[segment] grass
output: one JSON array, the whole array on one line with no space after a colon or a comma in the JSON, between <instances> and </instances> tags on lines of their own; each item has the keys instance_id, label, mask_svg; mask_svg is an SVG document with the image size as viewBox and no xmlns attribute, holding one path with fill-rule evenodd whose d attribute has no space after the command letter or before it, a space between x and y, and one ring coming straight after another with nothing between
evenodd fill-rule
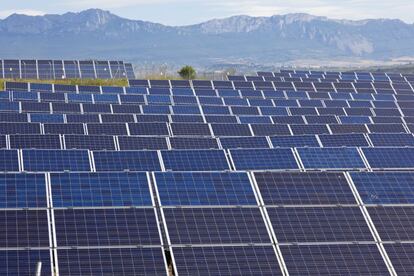
<instances>
[{"instance_id":1,"label":"grass","mask_svg":"<svg viewBox=\"0 0 414 276\"><path fill-rule=\"evenodd\" d=\"M70 79L48 80L26 79L0 79L0 91L4 91L4 83L7 81L19 82L42 83L64 84L69 85L103 86L128 86L128 80L126 79Z\"/></svg>"}]
</instances>

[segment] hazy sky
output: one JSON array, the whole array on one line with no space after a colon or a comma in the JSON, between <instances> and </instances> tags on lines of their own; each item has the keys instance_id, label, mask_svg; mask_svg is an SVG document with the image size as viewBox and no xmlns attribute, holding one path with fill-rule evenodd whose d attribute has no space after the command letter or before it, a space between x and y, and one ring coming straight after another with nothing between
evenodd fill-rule
<instances>
[{"instance_id":1,"label":"hazy sky","mask_svg":"<svg viewBox=\"0 0 414 276\"><path fill-rule=\"evenodd\" d=\"M279 14L302 12L334 18L356 19L377 18L398 18L410 23L414 23L414 0L395 0L391 1L381 0L258 0L52 0L1 0L0 19L16 12L33 15L39 15L47 13L63 13L69 11L79 11L89 8L99 8L109 10L118 15L132 19L146 20L173 25L181 25L197 23L214 18L220 18L234 15L245 14L255 16L267 16Z\"/></svg>"}]
</instances>

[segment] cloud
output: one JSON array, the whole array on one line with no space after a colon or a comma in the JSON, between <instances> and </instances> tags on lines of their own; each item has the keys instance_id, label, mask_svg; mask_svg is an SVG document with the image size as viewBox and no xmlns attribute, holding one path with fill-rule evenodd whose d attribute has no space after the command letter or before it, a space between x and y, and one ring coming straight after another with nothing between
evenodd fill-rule
<instances>
[{"instance_id":1,"label":"cloud","mask_svg":"<svg viewBox=\"0 0 414 276\"><path fill-rule=\"evenodd\" d=\"M0 11L0 18L5 18L13 14L21 14L33 16L38 16L46 14L45 12L39 10L23 9L19 9L17 10L4 10Z\"/></svg>"}]
</instances>

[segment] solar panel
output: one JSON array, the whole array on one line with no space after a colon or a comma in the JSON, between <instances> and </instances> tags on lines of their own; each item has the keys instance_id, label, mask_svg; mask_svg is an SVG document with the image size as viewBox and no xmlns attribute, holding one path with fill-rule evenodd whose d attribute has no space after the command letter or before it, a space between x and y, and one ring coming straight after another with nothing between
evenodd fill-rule
<instances>
[{"instance_id":1,"label":"solar panel","mask_svg":"<svg viewBox=\"0 0 414 276\"><path fill-rule=\"evenodd\" d=\"M42 263L42 275L51 275L52 271L51 266L51 255L49 250L34 250L22 249L20 250L0 250L0 274L8 276L17 275L35 275L37 267L37 263L40 262Z\"/></svg>"},{"instance_id":2,"label":"solar panel","mask_svg":"<svg viewBox=\"0 0 414 276\"><path fill-rule=\"evenodd\" d=\"M400 133L402 134L369 134L369 137L371 141L374 146L383 147L387 147L392 146L397 147L410 146L414 146L414 136L411 134L406 134Z\"/></svg>"},{"instance_id":3,"label":"solar panel","mask_svg":"<svg viewBox=\"0 0 414 276\"><path fill-rule=\"evenodd\" d=\"M267 136L286 135L290 135L290 131L288 126L286 125L279 125L259 124L255 124L251 126L251 127L255 136Z\"/></svg>"},{"instance_id":4,"label":"solar panel","mask_svg":"<svg viewBox=\"0 0 414 276\"><path fill-rule=\"evenodd\" d=\"M104 275L108 274L119 275L166 275L166 271L162 249L160 248L88 248L84 249L58 249L58 255L59 273L62 275Z\"/></svg>"},{"instance_id":5,"label":"solar panel","mask_svg":"<svg viewBox=\"0 0 414 276\"><path fill-rule=\"evenodd\" d=\"M47 208L46 189L45 176L42 174L14 174L8 173L6 174L0 174L0 189L7 192L0 194L0 208Z\"/></svg>"},{"instance_id":6,"label":"solar panel","mask_svg":"<svg viewBox=\"0 0 414 276\"><path fill-rule=\"evenodd\" d=\"M82 124L78 123L68 123L64 124L56 123L49 123L43 125L45 134L76 134L83 135L84 133L84 128Z\"/></svg>"},{"instance_id":7,"label":"solar panel","mask_svg":"<svg viewBox=\"0 0 414 276\"><path fill-rule=\"evenodd\" d=\"M168 127L166 123L138 123L134 124L130 123L131 124L128 124L130 134L133 135L153 135L168 136L169 134Z\"/></svg>"},{"instance_id":8,"label":"solar panel","mask_svg":"<svg viewBox=\"0 0 414 276\"><path fill-rule=\"evenodd\" d=\"M375 244L332 244L330 245L300 245L280 246L281 251L290 275L388 275L389 272L377 247Z\"/></svg>"},{"instance_id":9,"label":"solar panel","mask_svg":"<svg viewBox=\"0 0 414 276\"><path fill-rule=\"evenodd\" d=\"M0 247L5 248L32 248L49 247L48 215L46 210L2 210L0 213Z\"/></svg>"},{"instance_id":10,"label":"solar panel","mask_svg":"<svg viewBox=\"0 0 414 276\"><path fill-rule=\"evenodd\" d=\"M54 210L57 246L59 247L66 246L116 246L139 245L161 245L154 209L148 209L72 209Z\"/></svg>"},{"instance_id":11,"label":"solar panel","mask_svg":"<svg viewBox=\"0 0 414 276\"><path fill-rule=\"evenodd\" d=\"M221 146L225 149L249 148L269 148L269 145L267 140L266 137L234 137L236 138L230 137L226 137L228 138L220 138L220 142Z\"/></svg>"},{"instance_id":12,"label":"solar panel","mask_svg":"<svg viewBox=\"0 0 414 276\"><path fill-rule=\"evenodd\" d=\"M84 135L64 135L65 147L67 149L78 149L101 150L115 150L115 145L114 140L112 136L104 136Z\"/></svg>"},{"instance_id":13,"label":"solar panel","mask_svg":"<svg viewBox=\"0 0 414 276\"><path fill-rule=\"evenodd\" d=\"M397 244L384 244L385 250L386 250L395 270L398 275L408 276L414 273L414 243L407 243L405 244L399 243Z\"/></svg>"},{"instance_id":14,"label":"solar panel","mask_svg":"<svg viewBox=\"0 0 414 276\"><path fill-rule=\"evenodd\" d=\"M121 206L125 207L132 206L153 206L152 202L147 179L145 173L51 173L51 182L53 203L55 208L64 207L112 207Z\"/></svg>"},{"instance_id":15,"label":"solar panel","mask_svg":"<svg viewBox=\"0 0 414 276\"><path fill-rule=\"evenodd\" d=\"M271 241L259 208L163 208L163 212L166 219L166 223L171 244L181 245L190 244L196 245L207 244L266 244L270 244Z\"/></svg>"},{"instance_id":16,"label":"solar panel","mask_svg":"<svg viewBox=\"0 0 414 276\"><path fill-rule=\"evenodd\" d=\"M95 166L97 171L160 171L161 168L157 153L156 151L121 151L123 152L115 151L93 151L94 156Z\"/></svg>"},{"instance_id":17,"label":"solar panel","mask_svg":"<svg viewBox=\"0 0 414 276\"><path fill-rule=\"evenodd\" d=\"M264 205L303 205L356 204L356 201L343 173L315 172L300 173L298 172L287 173L265 172L256 172L254 175L264 201Z\"/></svg>"},{"instance_id":18,"label":"solar panel","mask_svg":"<svg viewBox=\"0 0 414 276\"><path fill-rule=\"evenodd\" d=\"M297 147L319 147L319 144L317 139L316 136L312 135L306 135L302 136L278 136L270 137L273 147L292 147L290 148Z\"/></svg>"},{"instance_id":19,"label":"solar panel","mask_svg":"<svg viewBox=\"0 0 414 276\"><path fill-rule=\"evenodd\" d=\"M311 135L324 134L328 134L330 133L326 125L290 125L290 127L293 133L293 135Z\"/></svg>"},{"instance_id":20,"label":"solar panel","mask_svg":"<svg viewBox=\"0 0 414 276\"><path fill-rule=\"evenodd\" d=\"M40 134L40 124L36 123L0 123L0 134Z\"/></svg>"},{"instance_id":21,"label":"solar panel","mask_svg":"<svg viewBox=\"0 0 414 276\"><path fill-rule=\"evenodd\" d=\"M91 124L87 124L87 128L89 136L90 135L127 135L128 133L127 128L125 124L113 123L99 124L95 124L89 123Z\"/></svg>"},{"instance_id":22,"label":"solar panel","mask_svg":"<svg viewBox=\"0 0 414 276\"><path fill-rule=\"evenodd\" d=\"M120 150L153 150L168 149L167 141L166 138L162 137L145 137L125 136L119 136L118 139L119 146Z\"/></svg>"},{"instance_id":23,"label":"solar panel","mask_svg":"<svg viewBox=\"0 0 414 276\"><path fill-rule=\"evenodd\" d=\"M414 148L381 148L378 147L374 148L363 148L362 150L371 168L376 169L403 169L414 168L414 160L412 157L414 153Z\"/></svg>"},{"instance_id":24,"label":"solar panel","mask_svg":"<svg viewBox=\"0 0 414 276\"><path fill-rule=\"evenodd\" d=\"M166 172L168 173L155 173L156 184L159 194L161 206L224 206L228 205L237 206L258 206L255 197L249 178L246 173L238 172L214 172L210 173L206 172L195 173L191 172L179 173Z\"/></svg>"},{"instance_id":25,"label":"solar panel","mask_svg":"<svg viewBox=\"0 0 414 276\"><path fill-rule=\"evenodd\" d=\"M279 243L306 242L338 242L375 241L359 207L295 207L293 208L266 208Z\"/></svg>"},{"instance_id":26,"label":"solar panel","mask_svg":"<svg viewBox=\"0 0 414 276\"><path fill-rule=\"evenodd\" d=\"M365 204L414 204L414 188L412 184L414 180L414 174L407 172L376 172L374 173L351 173L352 179L362 199Z\"/></svg>"},{"instance_id":27,"label":"solar panel","mask_svg":"<svg viewBox=\"0 0 414 276\"><path fill-rule=\"evenodd\" d=\"M79 150L41 150L23 149L23 163L24 171L33 172L45 172L68 171L89 171L91 170L88 153L87 151Z\"/></svg>"},{"instance_id":28,"label":"solar panel","mask_svg":"<svg viewBox=\"0 0 414 276\"><path fill-rule=\"evenodd\" d=\"M215 171L230 170L229 165L225 155L224 151L220 150L176 150L172 151L163 151L161 152L164 165L166 170L179 171Z\"/></svg>"},{"instance_id":29,"label":"solar panel","mask_svg":"<svg viewBox=\"0 0 414 276\"><path fill-rule=\"evenodd\" d=\"M377 230L382 241L414 241L414 235L412 230L414 226L414 222L412 218L414 214L414 208L411 206L381 206L377 207L368 207L368 211L373 222Z\"/></svg>"},{"instance_id":30,"label":"solar panel","mask_svg":"<svg viewBox=\"0 0 414 276\"><path fill-rule=\"evenodd\" d=\"M210 130L209 125L207 124L193 123L171 123L171 127L173 135L176 136L212 136Z\"/></svg>"},{"instance_id":31,"label":"solar panel","mask_svg":"<svg viewBox=\"0 0 414 276\"><path fill-rule=\"evenodd\" d=\"M5 172L18 172L19 170L19 165L18 154L17 150L0 150L0 171Z\"/></svg>"},{"instance_id":32,"label":"solar panel","mask_svg":"<svg viewBox=\"0 0 414 276\"><path fill-rule=\"evenodd\" d=\"M213 138L199 138L195 137L190 138L182 137L171 137L169 139L171 146L172 149L218 149L219 147L217 141L217 139Z\"/></svg>"},{"instance_id":33,"label":"solar panel","mask_svg":"<svg viewBox=\"0 0 414 276\"><path fill-rule=\"evenodd\" d=\"M298 151L301 160L303 164L306 169L362 169L366 167L358 152L356 148L299 148Z\"/></svg>"},{"instance_id":34,"label":"solar panel","mask_svg":"<svg viewBox=\"0 0 414 276\"><path fill-rule=\"evenodd\" d=\"M236 170L288 170L290 169L295 170L299 169L298 165L291 150L292 149L243 149L241 150L230 150L231 157Z\"/></svg>"},{"instance_id":35,"label":"solar panel","mask_svg":"<svg viewBox=\"0 0 414 276\"><path fill-rule=\"evenodd\" d=\"M362 134L339 134L337 135L319 135L319 138L321 142L324 147L368 147L369 145L364 135Z\"/></svg>"},{"instance_id":36,"label":"solar panel","mask_svg":"<svg viewBox=\"0 0 414 276\"><path fill-rule=\"evenodd\" d=\"M222 246L216 247L199 247L195 248L187 247L173 247L173 253L176 267L176 271L181 275L228 275L232 273L235 275L282 275L272 246L236 246L232 247Z\"/></svg>"},{"instance_id":37,"label":"solar panel","mask_svg":"<svg viewBox=\"0 0 414 276\"><path fill-rule=\"evenodd\" d=\"M61 149L60 138L58 135L10 135L10 148L15 149Z\"/></svg>"}]
</instances>

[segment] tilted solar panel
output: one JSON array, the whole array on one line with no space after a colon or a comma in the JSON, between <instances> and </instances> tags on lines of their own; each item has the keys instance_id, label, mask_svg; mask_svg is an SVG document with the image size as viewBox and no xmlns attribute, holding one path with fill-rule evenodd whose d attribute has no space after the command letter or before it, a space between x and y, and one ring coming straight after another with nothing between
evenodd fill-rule
<instances>
[{"instance_id":1,"label":"tilted solar panel","mask_svg":"<svg viewBox=\"0 0 414 276\"><path fill-rule=\"evenodd\" d=\"M230 170L229 165L226 157L224 151L220 150L175 150L171 151L162 151L161 153L164 165L166 170L179 171L217 171Z\"/></svg>"},{"instance_id":2,"label":"tilted solar panel","mask_svg":"<svg viewBox=\"0 0 414 276\"><path fill-rule=\"evenodd\" d=\"M76 172L85 171L91 171L90 161L89 159L88 152L83 150L41 150L23 149L23 165L24 171L33 172L55 172L72 171Z\"/></svg>"},{"instance_id":3,"label":"tilted solar panel","mask_svg":"<svg viewBox=\"0 0 414 276\"><path fill-rule=\"evenodd\" d=\"M156 151L93 151L95 166L97 171L160 171L161 167L159 159Z\"/></svg>"},{"instance_id":4,"label":"tilted solar panel","mask_svg":"<svg viewBox=\"0 0 414 276\"><path fill-rule=\"evenodd\" d=\"M414 168L414 159L412 158L414 153L414 148L400 148L396 147L392 148L381 148L377 147L375 148L363 148L362 150L371 168L376 169L405 169Z\"/></svg>"},{"instance_id":5,"label":"tilted solar panel","mask_svg":"<svg viewBox=\"0 0 414 276\"><path fill-rule=\"evenodd\" d=\"M241 149L239 150L230 150L231 158L233 162L234 166L236 170L298 170L299 168L291 149Z\"/></svg>"}]
</instances>

